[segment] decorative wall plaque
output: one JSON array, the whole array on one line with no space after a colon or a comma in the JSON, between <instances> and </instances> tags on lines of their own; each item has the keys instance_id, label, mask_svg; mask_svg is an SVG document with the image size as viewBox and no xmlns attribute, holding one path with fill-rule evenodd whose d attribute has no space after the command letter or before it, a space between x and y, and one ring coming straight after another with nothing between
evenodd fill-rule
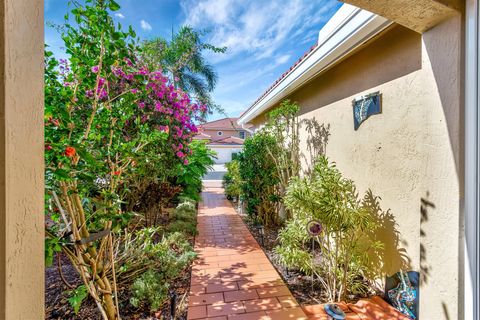
<instances>
[{"instance_id":1,"label":"decorative wall plaque","mask_svg":"<svg viewBox=\"0 0 480 320\"><path fill-rule=\"evenodd\" d=\"M354 129L357 130L362 123L372 115L381 113L381 96L379 92L376 92L371 94L354 99L352 103L353 107Z\"/></svg>"}]
</instances>

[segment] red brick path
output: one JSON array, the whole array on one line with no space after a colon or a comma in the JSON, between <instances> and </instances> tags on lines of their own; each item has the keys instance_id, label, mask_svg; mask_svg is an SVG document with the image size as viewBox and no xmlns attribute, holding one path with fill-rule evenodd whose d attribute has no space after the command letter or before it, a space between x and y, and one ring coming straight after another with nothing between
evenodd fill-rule
<instances>
[{"instance_id":1,"label":"red brick path","mask_svg":"<svg viewBox=\"0 0 480 320\"><path fill-rule=\"evenodd\" d=\"M199 256L193 267L189 300L188 319L243 320L257 319L266 320L306 320L307 318L302 310L241 219L224 196L222 188L205 188L202 194L203 202L199 204L198 227L199 233L195 240L195 249Z\"/></svg>"}]
</instances>

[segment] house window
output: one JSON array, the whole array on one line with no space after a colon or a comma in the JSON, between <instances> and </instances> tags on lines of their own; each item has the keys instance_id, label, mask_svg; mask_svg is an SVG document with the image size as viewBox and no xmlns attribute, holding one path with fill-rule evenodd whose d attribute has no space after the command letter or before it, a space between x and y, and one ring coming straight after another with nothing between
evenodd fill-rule
<instances>
[{"instance_id":1,"label":"house window","mask_svg":"<svg viewBox=\"0 0 480 320\"><path fill-rule=\"evenodd\" d=\"M239 137L242 139L245 139L245 131L240 131L239 133Z\"/></svg>"},{"instance_id":2,"label":"house window","mask_svg":"<svg viewBox=\"0 0 480 320\"><path fill-rule=\"evenodd\" d=\"M223 134L223 132L222 131L218 131L217 134L218 136L222 136Z\"/></svg>"}]
</instances>

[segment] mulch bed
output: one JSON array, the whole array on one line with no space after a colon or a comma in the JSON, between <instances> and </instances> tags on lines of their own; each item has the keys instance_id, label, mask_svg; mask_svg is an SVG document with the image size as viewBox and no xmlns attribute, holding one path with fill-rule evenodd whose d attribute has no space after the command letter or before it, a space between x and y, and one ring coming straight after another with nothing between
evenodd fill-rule
<instances>
[{"instance_id":1,"label":"mulch bed","mask_svg":"<svg viewBox=\"0 0 480 320\"><path fill-rule=\"evenodd\" d=\"M256 227L254 222L248 215L239 213L245 223L254 237L282 278L298 302L302 305L309 305L318 304L324 302L325 300L322 294L322 289L318 280L314 280L312 285L312 279L311 277L292 270L288 270L278 263L277 255L275 254L274 249L278 244L278 228L264 228L264 233L263 240L259 229ZM233 203L232 205L237 211L237 204Z\"/></svg>"},{"instance_id":2,"label":"mulch bed","mask_svg":"<svg viewBox=\"0 0 480 320\"><path fill-rule=\"evenodd\" d=\"M78 314L74 313L73 309L68 302L70 288L63 282L58 271L58 259L60 258L62 272L65 278L70 285L77 286L82 283L76 271L66 256L60 253L55 259L53 265L45 270L45 319L72 320L97 320L102 318L93 299L89 297L85 299ZM159 311L152 312L147 308L134 308L129 302L129 292L128 288L119 288L119 300L121 315L122 319L130 319L134 320L147 319L171 319L170 314L170 302L165 303ZM170 286L175 290L177 298L177 313L174 319L183 320L187 319L188 296L190 285L191 266L176 280ZM193 239L190 240L193 247Z\"/></svg>"}]
</instances>

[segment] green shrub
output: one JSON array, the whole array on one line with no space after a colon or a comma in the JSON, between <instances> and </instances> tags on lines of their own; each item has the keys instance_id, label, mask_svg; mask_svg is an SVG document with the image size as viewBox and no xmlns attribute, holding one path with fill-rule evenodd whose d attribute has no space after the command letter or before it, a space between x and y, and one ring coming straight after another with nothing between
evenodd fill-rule
<instances>
[{"instance_id":1,"label":"green shrub","mask_svg":"<svg viewBox=\"0 0 480 320\"><path fill-rule=\"evenodd\" d=\"M280 245L275 249L281 263L290 268L298 269L306 273L317 276L324 288L328 301L338 301L344 299L347 294L367 293L368 288L369 254L382 246L381 242L373 240L370 236L378 226L375 217L375 213L369 205L367 196L363 199L359 199L354 182L343 177L339 170L323 156L316 163L310 176L303 178L295 178L291 180L285 198L285 204L293 213L293 218L279 234ZM313 243L306 230L307 223L314 218L322 224L322 233L313 239Z\"/></svg>"},{"instance_id":2,"label":"green shrub","mask_svg":"<svg viewBox=\"0 0 480 320\"><path fill-rule=\"evenodd\" d=\"M166 228L167 232L182 232L190 236L194 236L197 234L196 221L197 211L196 206L196 202L188 198L184 198L180 204L176 208L173 216L172 221Z\"/></svg>"},{"instance_id":3,"label":"green shrub","mask_svg":"<svg viewBox=\"0 0 480 320\"><path fill-rule=\"evenodd\" d=\"M199 193L201 192L202 184L202 178L213 166L216 153L208 148L205 141L193 140L189 146L193 153L188 158L188 163L178 167L177 177L177 184L183 187L183 191L182 195L195 200L199 200Z\"/></svg>"},{"instance_id":4,"label":"green shrub","mask_svg":"<svg viewBox=\"0 0 480 320\"><path fill-rule=\"evenodd\" d=\"M245 202L247 213L251 216L261 221L265 225L277 224L279 220L276 205L278 198L276 191L276 187L279 180L276 171L275 164L269 155L267 148L275 146L275 137L265 132L259 132L245 140L243 149L238 157L240 177L242 181L241 190L242 196Z\"/></svg>"},{"instance_id":5,"label":"green shrub","mask_svg":"<svg viewBox=\"0 0 480 320\"><path fill-rule=\"evenodd\" d=\"M236 199L237 201L240 197L242 184L240 174L240 170L239 161L233 160L226 164L227 172L224 176L222 182L225 194L227 199L231 200ZM238 158L238 156L235 157Z\"/></svg>"},{"instance_id":6,"label":"green shrub","mask_svg":"<svg viewBox=\"0 0 480 320\"><path fill-rule=\"evenodd\" d=\"M148 303L152 311L158 310L168 297L169 283L163 281L162 275L158 272L153 270L149 270L144 273L133 283L132 288L132 296L129 302L135 307L139 307L143 303Z\"/></svg>"},{"instance_id":7,"label":"green shrub","mask_svg":"<svg viewBox=\"0 0 480 320\"><path fill-rule=\"evenodd\" d=\"M128 279L132 280L131 291L132 296L130 301L133 306L138 307L143 304L149 305L152 310L156 310L164 303L167 298L169 284L177 278L193 260L197 256L190 244L182 233L177 232L160 235L158 228L146 228L136 233L135 238L129 235L125 235L126 241L121 244L119 252L117 256L121 258L117 263L120 267L117 273L123 280Z\"/></svg>"}]
</instances>

